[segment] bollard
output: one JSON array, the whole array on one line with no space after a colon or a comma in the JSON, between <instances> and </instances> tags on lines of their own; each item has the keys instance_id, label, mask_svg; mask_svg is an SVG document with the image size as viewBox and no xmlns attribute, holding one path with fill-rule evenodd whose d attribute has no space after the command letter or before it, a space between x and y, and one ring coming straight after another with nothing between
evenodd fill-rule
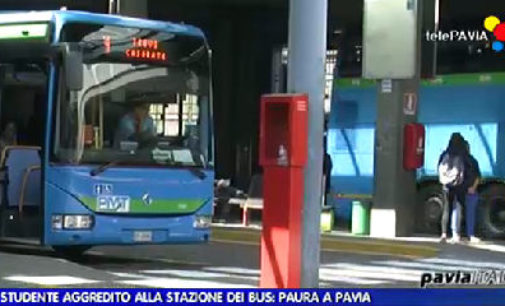
<instances>
[{"instance_id":1,"label":"bollard","mask_svg":"<svg viewBox=\"0 0 505 306\"><path fill-rule=\"evenodd\" d=\"M369 235L370 231L370 209L371 203L367 201L353 201L352 204L352 234L359 235Z\"/></svg>"}]
</instances>

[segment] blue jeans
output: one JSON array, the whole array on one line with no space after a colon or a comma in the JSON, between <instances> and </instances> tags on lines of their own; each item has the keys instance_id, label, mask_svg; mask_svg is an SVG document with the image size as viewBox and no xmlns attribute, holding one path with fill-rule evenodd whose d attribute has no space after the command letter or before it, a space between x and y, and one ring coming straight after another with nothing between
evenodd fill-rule
<instances>
[{"instance_id":1,"label":"blue jeans","mask_svg":"<svg viewBox=\"0 0 505 306\"><path fill-rule=\"evenodd\" d=\"M452 211L451 216L451 224L452 236L461 234L459 233L461 228L462 207L462 203L460 203L456 198L453 203Z\"/></svg>"},{"instance_id":2,"label":"blue jeans","mask_svg":"<svg viewBox=\"0 0 505 306\"><path fill-rule=\"evenodd\" d=\"M476 194L467 194L466 197L465 210L466 228L468 237L474 236L475 232L475 224L476 214L478 202L479 199L478 194L474 193Z\"/></svg>"},{"instance_id":3,"label":"blue jeans","mask_svg":"<svg viewBox=\"0 0 505 306\"><path fill-rule=\"evenodd\" d=\"M444 199L441 224L441 234L447 234L447 228L450 218L451 222L451 229L453 236L457 234L458 236L461 227L462 207L464 203L465 199L465 194L460 190L450 189L444 186L443 191Z\"/></svg>"}]
</instances>

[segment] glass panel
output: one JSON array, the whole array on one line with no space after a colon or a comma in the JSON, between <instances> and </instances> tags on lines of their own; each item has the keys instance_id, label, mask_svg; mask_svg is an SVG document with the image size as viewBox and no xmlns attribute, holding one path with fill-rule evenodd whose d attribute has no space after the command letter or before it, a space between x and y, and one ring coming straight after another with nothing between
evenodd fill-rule
<instances>
[{"instance_id":1,"label":"glass panel","mask_svg":"<svg viewBox=\"0 0 505 306\"><path fill-rule=\"evenodd\" d=\"M84 54L84 88L77 92L69 92L60 83L59 109L55 139L54 158L60 162L83 163L98 163L117 162L122 164L180 166L205 166L208 154L208 138L209 128L200 126L203 118L211 114L198 112L201 103L209 103L209 86L207 49L202 39L180 37L173 34L106 26L84 25L78 24L65 27L62 36L68 41L80 41ZM156 58L156 52L164 52L166 58ZM130 53L141 54L139 58L124 56ZM107 38L104 43L102 36Z\"/></svg>"}]
</instances>

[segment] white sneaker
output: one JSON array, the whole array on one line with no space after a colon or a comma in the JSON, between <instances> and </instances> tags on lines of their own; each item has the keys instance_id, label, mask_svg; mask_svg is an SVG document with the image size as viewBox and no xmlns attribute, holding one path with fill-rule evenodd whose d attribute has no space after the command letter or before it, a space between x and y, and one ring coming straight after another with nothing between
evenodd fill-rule
<instances>
[{"instance_id":1,"label":"white sneaker","mask_svg":"<svg viewBox=\"0 0 505 306\"><path fill-rule=\"evenodd\" d=\"M440 238L439 237L439 242L441 243L445 243L447 240L447 236L446 234L442 234Z\"/></svg>"},{"instance_id":2,"label":"white sneaker","mask_svg":"<svg viewBox=\"0 0 505 306\"><path fill-rule=\"evenodd\" d=\"M458 234L454 234L449 242L449 243L456 244L454 243L459 243L461 240L460 236Z\"/></svg>"},{"instance_id":3,"label":"white sneaker","mask_svg":"<svg viewBox=\"0 0 505 306\"><path fill-rule=\"evenodd\" d=\"M470 243L480 243L481 241L481 239L475 236L471 236L470 239Z\"/></svg>"}]
</instances>

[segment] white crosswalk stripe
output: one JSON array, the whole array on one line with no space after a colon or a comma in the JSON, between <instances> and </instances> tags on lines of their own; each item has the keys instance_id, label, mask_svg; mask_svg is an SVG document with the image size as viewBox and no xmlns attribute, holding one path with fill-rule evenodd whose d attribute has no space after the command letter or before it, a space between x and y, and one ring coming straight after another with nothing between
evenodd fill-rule
<instances>
[{"instance_id":1,"label":"white crosswalk stripe","mask_svg":"<svg viewBox=\"0 0 505 306\"><path fill-rule=\"evenodd\" d=\"M487 262L469 261L457 259L435 258L428 258L420 260L421 262L435 263L443 265L456 265L470 267L474 269L498 269L505 270L505 264L498 262Z\"/></svg>"},{"instance_id":2,"label":"white crosswalk stripe","mask_svg":"<svg viewBox=\"0 0 505 306\"><path fill-rule=\"evenodd\" d=\"M383 280L388 280L414 282L419 280L422 273L415 271L411 271L403 269L390 269L381 267L369 266L364 266L352 264L343 264L336 268L322 268L320 271L322 279L327 280L331 280L331 276L338 276L357 277L366 279ZM327 278L323 277L326 275L330 276Z\"/></svg>"},{"instance_id":3,"label":"white crosswalk stripe","mask_svg":"<svg viewBox=\"0 0 505 306\"><path fill-rule=\"evenodd\" d=\"M32 285L51 286L67 286L78 285L99 283L100 281L96 280L64 275L54 276L33 276L17 275L6 277L4 279L9 281L18 282L24 283Z\"/></svg>"},{"instance_id":4,"label":"white crosswalk stripe","mask_svg":"<svg viewBox=\"0 0 505 306\"><path fill-rule=\"evenodd\" d=\"M250 269L238 267L204 267L203 269L207 271L216 272L229 273L227 274L247 275L258 276L260 275L260 271L255 269Z\"/></svg>"},{"instance_id":5,"label":"white crosswalk stripe","mask_svg":"<svg viewBox=\"0 0 505 306\"><path fill-rule=\"evenodd\" d=\"M147 279L133 280L119 281L118 283L142 287L165 288L228 288L254 288L257 286L237 283L227 283L214 281L202 280L187 279L175 278L149 278Z\"/></svg>"},{"instance_id":6,"label":"white crosswalk stripe","mask_svg":"<svg viewBox=\"0 0 505 306\"><path fill-rule=\"evenodd\" d=\"M179 277L191 278L198 279L206 279L210 278L211 279L223 277L225 275L222 273L216 273L194 270L182 270L170 269L166 269L164 270L147 270L139 271L144 274L163 275L165 275Z\"/></svg>"},{"instance_id":7,"label":"white crosswalk stripe","mask_svg":"<svg viewBox=\"0 0 505 306\"><path fill-rule=\"evenodd\" d=\"M131 279L136 279L149 278L149 276L136 273L115 272L114 272L108 272L108 273L117 277Z\"/></svg>"},{"instance_id":8,"label":"white crosswalk stripe","mask_svg":"<svg viewBox=\"0 0 505 306\"><path fill-rule=\"evenodd\" d=\"M378 261L372 262L376 265L382 265L388 267L391 269L398 268L398 267L411 269L412 271L416 271L424 273L425 272L435 272L454 271L456 270L468 272L474 271L478 268L471 268L467 266L455 265L433 264L429 263L417 262L407 262L395 260L385 261L380 262Z\"/></svg>"},{"instance_id":9,"label":"white crosswalk stripe","mask_svg":"<svg viewBox=\"0 0 505 306\"><path fill-rule=\"evenodd\" d=\"M356 275L352 273L343 272L329 273L323 271L320 275L320 280L326 282L333 283L331 282L346 283L352 285L376 285L385 284L389 282L382 280L370 279L364 278L359 275Z\"/></svg>"},{"instance_id":10,"label":"white crosswalk stripe","mask_svg":"<svg viewBox=\"0 0 505 306\"><path fill-rule=\"evenodd\" d=\"M143 276L136 279L122 280L118 283L144 287L171 288L231 288L235 287L240 288L256 288L259 280L259 270L228 267L204 267L197 270L179 269L142 270L136 273Z\"/></svg>"}]
</instances>

